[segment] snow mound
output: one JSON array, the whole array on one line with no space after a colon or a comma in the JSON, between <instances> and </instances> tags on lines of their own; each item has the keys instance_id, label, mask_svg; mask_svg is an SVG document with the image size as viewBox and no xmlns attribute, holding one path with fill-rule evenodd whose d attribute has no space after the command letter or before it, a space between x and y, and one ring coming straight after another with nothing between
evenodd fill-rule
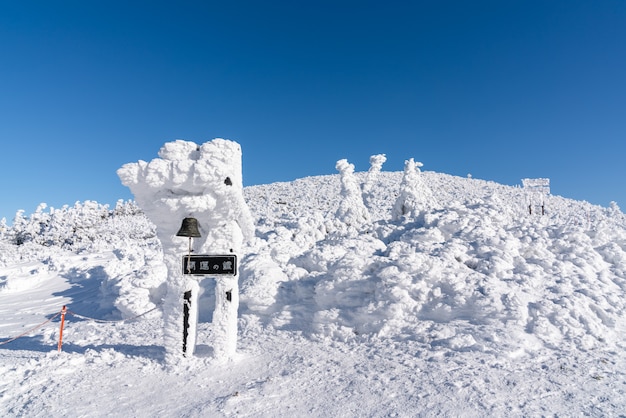
<instances>
[{"instance_id":1,"label":"snow mound","mask_svg":"<svg viewBox=\"0 0 626 418\"><path fill-rule=\"evenodd\" d=\"M254 313L269 316L265 320L280 328L298 328L317 338L328 337L343 340L377 337L420 340L438 348L518 352L521 346L527 350L568 346L585 350L601 347L614 349L622 344L626 303L625 293L626 237L623 213L553 196L548 196L546 216L529 216L525 211L523 189L487 182L425 172L421 191L426 186L434 192L421 207L414 201L409 216L397 217L396 197L402 195L398 173L381 173L377 184L367 192L385 202L374 209L371 223L358 235L324 230L324 221L337 213L347 213L345 194L339 202L322 199L320 191L334 183L335 190L340 190L338 179L325 177L304 179L288 184L257 186L245 190L257 217L257 240L248 259L264 257L265 266L256 270L251 266L242 277L244 289L251 289L249 282L281 283L279 290L264 294L263 306L272 306L272 310ZM436 210L430 202L438 201Z\"/></svg>"}]
</instances>

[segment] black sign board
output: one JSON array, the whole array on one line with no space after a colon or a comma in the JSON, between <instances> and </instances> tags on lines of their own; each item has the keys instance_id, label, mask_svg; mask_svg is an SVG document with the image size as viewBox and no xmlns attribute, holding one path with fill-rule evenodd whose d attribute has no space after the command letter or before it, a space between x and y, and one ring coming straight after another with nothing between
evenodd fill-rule
<instances>
[{"instance_id":1,"label":"black sign board","mask_svg":"<svg viewBox=\"0 0 626 418\"><path fill-rule=\"evenodd\" d=\"M236 255L232 254L230 255L189 255L183 256L183 274L192 275L237 275L237 259Z\"/></svg>"}]
</instances>

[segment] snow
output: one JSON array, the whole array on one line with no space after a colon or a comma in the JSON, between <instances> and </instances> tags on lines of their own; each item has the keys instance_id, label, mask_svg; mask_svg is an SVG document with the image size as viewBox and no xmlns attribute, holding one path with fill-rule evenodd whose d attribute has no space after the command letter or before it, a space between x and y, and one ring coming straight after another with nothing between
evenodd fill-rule
<instances>
[{"instance_id":1,"label":"snow","mask_svg":"<svg viewBox=\"0 0 626 418\"><path fill-rule=\"evenodd\" d=\"M165 345L168 363L175 363L182 357L195 351L197 332L198 299L200 288L197 278L182 274L181 255L194 253L203 255L240 254L243 242L252 238L254 231L253 220L244 199L241 169L241 146L236 142L218 138L200 145L190 141L178 140L164 144L159 152L159 156L148 163L144 161L126 164L117 171L123 184L130 188L138 204L156 227L157 234L163 250L163 262L168 271L153 271L166 285L163 304ZM213 319L213 349L216 357L227 359L236 354L237 330L237 313L239 302L238 275L216 277L215 308ZM184 219L195 220L201 236L188 239L188 243L177 235ZM186 316L183 312L183 304L189 310ZM185 332L180 324L186 321Z\"/></svg>"},{"instance_id":2,"label":"snow","mask_svg":"<svg viewBox=\"0 0 626 418\"><path fill-rule=\"evenodd\" d=\"M626 217L615 204L605 208L553 195L544 196L546 215L529 214L524 189L476 179L416 170L417 164L408 159L410 175L400 172L354 173L347 161L338 164L339 174L243 188L243 194L254 224L254 237L242 243L239 281L240 297L236 354L224 362L213 350L216 280L200 281L197 343L194 355L174 364L168 363L164 332L166 287L160 231L133 202L120 202L112 211L92 201L57 210L44 207L6 228L0 236L0 410L0 416L94 417L307 416L623 416L626 406ZM59 317L11 342L5 342L57 315L64 304L68 306L62 351L58 353ZM402 196L411 198L409 211L394 219L394 208ZM183 175L169 177L179 187L192 183ZM169 161L184 161L187 156L171 150ZM355 186L361 185L366 199L358 199ZM185 240L177 251L186 252ZM346 207L346 200L359 207Z\"/></svg>"}]
</instances>

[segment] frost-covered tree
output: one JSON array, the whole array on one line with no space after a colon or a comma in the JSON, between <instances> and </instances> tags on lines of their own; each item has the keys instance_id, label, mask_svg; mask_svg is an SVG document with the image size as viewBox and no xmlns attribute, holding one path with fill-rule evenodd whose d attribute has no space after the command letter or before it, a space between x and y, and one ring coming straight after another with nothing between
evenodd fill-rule
<instances>
[{"instance_id":1,"label":"frost-covered tree","mask_svg":"<svg viewBox=\"0 0 626 418\"><path fill-rule=\"evenodd\" d=\"M423 182L421 176L421 172L419 168L424 165L420 162L416 162L411 158L405 162L404 173L399 194L394 206L392 216L394 220L400 220L404 218L415 218L423 211L433 204L433 197L431 191Z\"/></svg>"},{"instance_id":2,"label":"frost-covered tree","mask_svg":"<svg viewBox=\"0 0 626 418\"><path fill-rule=\"evenodd\" d=\"M13 219L12 235L12 239L13 243L17 245L21 245L32 240L33 236L31 232L29 227L28 220L24 215L25 210L21 209L16 212L16 213Z\"/></svg>"},{"instance_id":3,"label":"frost-covered tree","mask_svg":"<svg viewBox=\"0 0 626 418\"><path fill-rule=\"evenodd\" d=\"M138 215L143 213L140 207L133 200L129 200L125 201L120 198L116 203L114 211L113 210L114 215L121 216L131 216Z\"/></svg>"},{"instance_id":4,"label":"frost-covered tree","mask_svg":"<svg viewBox=\"0 0 626 418\"><path fill-rule=\"evenodd\" d=\"M370 214L363 201L363 197L357 180L354 174L354 165L348 162L347 159L342 159L336 162L336 169L340 172L341 190L341 200L338 208L336 212L336 220L351 228L359 229L370 222Z\"/></svg>"},{"instance_id":5,"label":"frost-covered tree","mask_svg":"<svg viewBox=\"0 0 626 418\"><path fill-rule=\"evenodd\" d=\"M370 167L368 171L367 176L362 188L363 200L367 207L371 207L372 199L372 189L384 163L385 163L386 159L385 154L379 154L370 156Z\"/></svg>"},{"instance_id":6,"label":"frost-covered tree","mask_svg":"<svg viewBox=\"0 0 626 418\"><path fill-rule=\"evenodd\" d=\"M611 216L615 217L623 215L623 214L619 206L616 201L611 201L608 208L607 212L609 216Z\"/></svg>"}]
</instances>

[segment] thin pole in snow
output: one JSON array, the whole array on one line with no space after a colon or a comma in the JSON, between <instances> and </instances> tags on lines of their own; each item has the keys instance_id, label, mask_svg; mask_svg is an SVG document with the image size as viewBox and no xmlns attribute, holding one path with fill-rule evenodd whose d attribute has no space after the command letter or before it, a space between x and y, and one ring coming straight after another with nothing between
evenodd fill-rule
<instances>
[{"instance_id":1,"label":"thin pole in snow","mask_svg":"<svg viewBox=\"0 0 626 418\"><path fill-rule=\"evenodd\" d=\"M62 342L64 325L65 315L67 311L66 306L64 305L61 311L61 319L59 337L58 348L58 352L60 352L62 348Z\"/></svg>"}]
</instances>

